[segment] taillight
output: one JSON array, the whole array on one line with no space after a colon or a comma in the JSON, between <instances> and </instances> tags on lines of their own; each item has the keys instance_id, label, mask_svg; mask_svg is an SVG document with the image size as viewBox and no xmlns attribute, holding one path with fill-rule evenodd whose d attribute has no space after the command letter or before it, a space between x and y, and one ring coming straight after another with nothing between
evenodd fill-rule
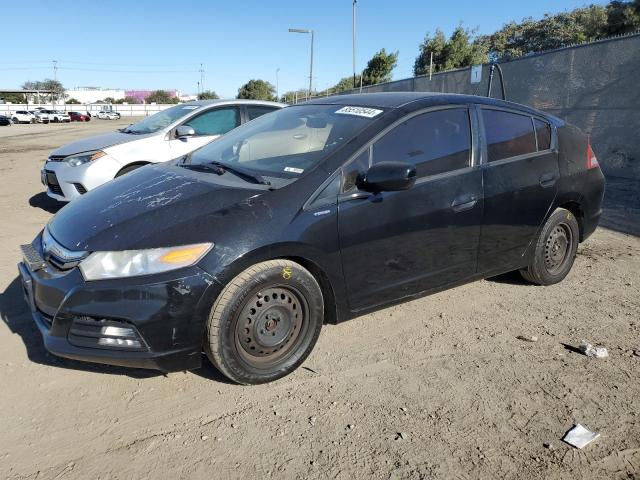
<instances>
[{"instance_id":1,"label":"taillight","mask_svg":"<svg viewBox=\"0 0 640 480\"><path fill-rule=\"evenodd\" d=\"M599 167L599 164L597 159L595 153L594 153L590 143L590 139L588 140L587 149L587 169L591 169Z\"/></svg>"}]
</instances>

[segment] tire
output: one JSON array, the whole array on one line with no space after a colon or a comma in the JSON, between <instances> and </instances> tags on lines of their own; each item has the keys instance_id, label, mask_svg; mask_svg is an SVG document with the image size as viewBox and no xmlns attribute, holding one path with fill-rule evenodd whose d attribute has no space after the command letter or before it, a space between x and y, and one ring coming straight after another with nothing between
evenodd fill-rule
<instances>
[{"instance_id":1,"label":"tire","mask_svg":"<svg viewBox=\"0 0 640 480\"><path fill-rule=\"evenodd\" d=\"M147 164L136 164L138 165L133 165L125 167L116 174L115 178L117 178L127 174L137 169L146 165Z\"/></svg>"},{"instance_id":2,"label":"tire","mask_svg":"<svg viewBox=\"0 0 640 480\"><path fill-rule=\"evenodd\" d=\"M560 282L567 276L573 265L577 249L579 237L579 225L574 215L569 211L563 208L559 208L554 211L545 224L536 243L533 260L530 265L519 271L524 279L532 283L540 285L551 285Z\"/></svg>"},{"instance_id":3,"label":"tire","mask_svg":"<svg viewBox=\"0 0 640 480\"><path fill-rule=\"evenodd\" d=\"M14 117L13 116L12 121L14 124L18 124L20 123L18 119L19 118Z\"/></svg>"},{"instance_id":4,"label":"tire","mask_svg":"<svg viewBox=\"0 0 640 480\"><path fill-rule=\"evenodd\" d=\"M299 264L288 260L271 260L254 265L241 273L225 286L213 305L206 329L204 343L205 351L212 364L229 379L240 384L261 384L284 377L296 369L310 354L319 336L324 317L324 304L321 289L313 275Z\"/></svg>"}]
</instances>

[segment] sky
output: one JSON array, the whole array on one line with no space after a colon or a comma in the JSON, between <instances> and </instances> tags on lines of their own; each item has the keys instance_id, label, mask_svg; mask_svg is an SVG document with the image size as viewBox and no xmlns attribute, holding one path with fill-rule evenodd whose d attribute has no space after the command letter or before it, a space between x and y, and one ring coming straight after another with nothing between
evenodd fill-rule
<instances>
[{"instance_id":1,"label":"sky","mask_svg":"<svg viewBox=\"0 0 640 480\"><path fill-rule=\"evenodd\" d=\"M82 86L130 89L177 89L185 93L196 93L201 63L204 71L203 88L214 90L222 97L235 97L240 86L250 79L264 79L278 86L280 92L308 87L310 35L288 32L289 28L313 29L315 33L313 84L315 89L324 90L343 77L352 75L352 0L328 0L313 2L281 0L196 1L192 0L112 0L108 1L32 0L27 7L20 2L6 2L2 9L3 46L0 52L0 88L19 88L25 81L53 78L53 60L57 60L57 77L67 89ZM396 0L357 0L356 67L359 72L378 50L399 51L398 64L393 74L394 80L412 76L412 66L425 35L439 28L449 35L460 22L480 34L491 33L510 21L528 17L541 18L546 12L555 13L602 1L548 0L527 1L499 0L472 1Z\"/></svg>"}]
</instances>

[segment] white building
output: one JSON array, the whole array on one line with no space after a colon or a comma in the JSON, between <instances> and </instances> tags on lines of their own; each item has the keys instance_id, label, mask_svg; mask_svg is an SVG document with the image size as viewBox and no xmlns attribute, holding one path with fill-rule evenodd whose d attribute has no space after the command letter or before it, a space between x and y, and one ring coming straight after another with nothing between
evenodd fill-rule
<instances>
[{"instance_id":1,"label":"white building","mask_svg":"<svg viewBox=\"0 0 640 480\"><path fill-rule=\"evenodd\" d=\"M116 100L125 98L125 89L105 89L97 87L77 87L75 88L66 90L67 99L73 98L77 100L82 104L97 102L109 97Z\"/></svg>"}]
</instances>

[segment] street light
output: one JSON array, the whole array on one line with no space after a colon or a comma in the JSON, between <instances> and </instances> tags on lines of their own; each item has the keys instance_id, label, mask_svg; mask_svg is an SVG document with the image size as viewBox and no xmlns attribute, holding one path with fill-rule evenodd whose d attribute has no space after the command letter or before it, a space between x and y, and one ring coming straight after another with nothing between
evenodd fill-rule
<instances>
[{"instance_id":1,"label":"street light","mask_svg":"<svg viewBox=\"0 0 640 480\"><path fill-rule=\"evenodd\" d=\"M357 0L353 0L352 9L352 39L353 49L352 53L353 71L353 88L356 89L356 6Z\"/></svg>"},{"instance_id":2,"label":"street light","mask_svg":"<svg viewBox=\"0 0 640 480\"><path fill-rule=\"evenodd\" d=\"M289 33L302 33L311 35L310 65L309 84L309 99L311 96L312 91L313 69L313 61L314 39L314 31L310 29L299 29L289 28Z\"/></svg>"},{"instance_id":3,"label":"street light","mask_svg":"<svg viewBox=\"0 0 640 480\"><path fill-rule=\"evenodd\" d=\"M280 101L279 96L279 78L278 74L280 70L280 68L277 68L275 74L276 72L276 100L279 101Z\"/></svg>"}]
</instances>

